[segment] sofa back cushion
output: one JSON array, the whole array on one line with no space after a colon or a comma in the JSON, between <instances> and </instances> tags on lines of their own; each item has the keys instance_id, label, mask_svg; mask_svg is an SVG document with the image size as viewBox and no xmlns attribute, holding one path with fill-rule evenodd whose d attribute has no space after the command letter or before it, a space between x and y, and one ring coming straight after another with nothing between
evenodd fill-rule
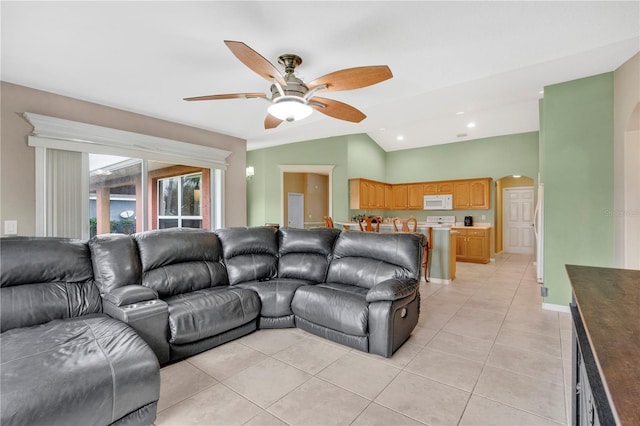
<instances>
[{"instance_id":1,"label":"sofa back cushion","mask_svg":"<svg viewBox=\"0 0 640 426\"><path fill-rule=\"evenodd\" d=\"M213 232L199 229L177 228L147 231L133 235L138 247L142 271L142 279L141 284L157 291L160 298L164 298L193 291L212 287L228 285L227 275L222 261L220 244L217 237Z\"/></svg>"},{"instance_id":2,"label":"sofa back cushion","mask_svg":"<svg viewBox=\"0 0 640 426\"><path fill-rule=\"evenodd\" d=\"M102 312L100 292L94 283L90 252L86 243L76 240L62 238L32 237L34 238L17 237L3 238L0 244L0 323L2 332L14 328L38 325L54 320Z\"/></svg>"},{"instance_id":3,"label":"sofa back cushion","mask_svg":"<svg viewBox=\"0 0 640 426\"><path fill-rule=\"evenodd\" d=\"M366 288L372 288L375 284L388 279L402 279L419 280L424 237L418 234L402 233L381 233L350 231L343 231L338 238L334 247L333 258L329 266L327 282L353 285Z\"/></svg>"},{"instance_id":4,"label":"sofa back cushion","mask_svg":"<svg viewBox=\"0 0 640 426\"><path fill-rule=\"evenodd\" d=\"M278 278L284 278L301 279L316 283L324 282L329 264L332 257L334 243L340 233L339 229L325 228L305 229L283 228L278 231L279 247Z\"/></svg>"},{"instance_id":5,"label":"sofa back cushion","mask_svg":"<svg viewBox=\"0 0 640 426\"><path fill-rule=\"evenodd\" d=\"M95 282L99 288L102 294L106 294L119 287L135 284L140 286L142 277L142 268L138 254L136 242L132 236L123 234L105 234L95 236L89 240L88 244L91 251L91 255Z\"/></svg>"},{"instance_id":6,"label":"sofa back cushion","mask_svg":"<svg viewBox=\"0 0 640 426\"><path fill-rule=\"evenodd\" d=\"M232 285L247 281L260 281L275 278L277 273L278 253L278 245L277 230L272 227L234 227L215 230L220 240L229 280Z\"/></svg>"}]
</instances>

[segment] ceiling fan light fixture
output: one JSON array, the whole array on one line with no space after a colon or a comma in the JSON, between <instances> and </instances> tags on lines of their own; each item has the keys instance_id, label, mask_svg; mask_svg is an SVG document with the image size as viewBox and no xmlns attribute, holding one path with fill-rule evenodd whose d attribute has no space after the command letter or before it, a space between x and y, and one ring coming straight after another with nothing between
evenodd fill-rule
<instances>
[{"instance_id":1,"label":"ceiling fan light fixture","mask_svg":"<svg viewBox=\"0 0 640 426\"><path fill-rule=\"evenodd\" d=\"M313 110L305 101L300 98L293 96L282 96L273 101L272 105L269 106L268 111L269 114L281 120L290 122L301 120L309 116Z\"/></svg>"}]
</instances>

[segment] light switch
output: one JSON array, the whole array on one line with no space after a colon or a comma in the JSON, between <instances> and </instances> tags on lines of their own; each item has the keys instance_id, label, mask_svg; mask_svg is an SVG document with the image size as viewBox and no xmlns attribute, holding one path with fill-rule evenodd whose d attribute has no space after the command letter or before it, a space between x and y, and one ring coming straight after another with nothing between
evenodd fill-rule
<instances>
[{"instance_id":1,"label":"light switch","mask_svg":"<svg viewBox=\"0 0 640 426\"><path fill-rule=\"evenodd\" d=\"M16 235L17 233L17 220L5 220L4 223L4 234L7 235Z\"/></svg>"}]
</instances>

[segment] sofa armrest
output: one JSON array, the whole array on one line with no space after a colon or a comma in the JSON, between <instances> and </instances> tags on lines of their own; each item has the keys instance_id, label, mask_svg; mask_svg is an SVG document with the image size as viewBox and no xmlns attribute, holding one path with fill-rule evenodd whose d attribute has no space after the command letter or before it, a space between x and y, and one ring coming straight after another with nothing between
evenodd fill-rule
<instances>
[{"instance_id":1,"label":"sofa armrest","mask_svg":"<svg viewBox=\"0 0 640 426\"><path fill-rule=\"evenodd\" d=\"M127 324L135 330L138 334L153 350L157 357L160 364L163 364L169 361L168 324L168 306L165 301L158 299L154 299L127 304L119 306L105 298L103 301L103 309L104 313Z\"/></svg>"},{"instance_id":2,"label":"sofa armrest","mask_svg":"<svg viewBox=\"0 0 640 426\"><path fill-rule=\"evenodd\" d=\"M370 303L380 301L396 301L407 297L415 293L419 287L419 282L412 280L390 279L377 284L369 290L366 296L366 301Z\"/></svg>"},{"instance_id":3,"label":"sofa armrest","mask_svg":"<svg viewBox=\"0 0 640 426\"><path fill-rule=\"evenodd\" d=\"M103 295L103 299L116 306L122 306L158 299L158 293L153 289L139 285L128 285L111 290L110 292Z\"/></svg>"}]
</instances>

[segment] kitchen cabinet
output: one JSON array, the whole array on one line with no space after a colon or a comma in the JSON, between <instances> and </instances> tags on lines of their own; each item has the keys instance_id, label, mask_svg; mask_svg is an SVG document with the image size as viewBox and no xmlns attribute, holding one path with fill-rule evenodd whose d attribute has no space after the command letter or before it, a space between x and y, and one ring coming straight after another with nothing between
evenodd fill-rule
<instances>
[{"instance_id":1,"label":"kitchen cabinet","mask_svg":"<svg viewBox=\"0 0 640 426\"><path fill-rule=\"evenodd\" d=\"M407 206L408 209L413 210L423 209L424 203L423 204L424 197L423 186L422 182L417 184L409 184L407 190L408 195Z\"/></svg>"},{"instance_id":2,"label":"kitchen cabinet","mask_svg":"<svg viewBox=\"0 0 640 426\"><path fill-rule=\"evenodd\" d=\"M478 179L455 181L452 188L453 192L453 207L455 210L474 209L490 209L490 190L491 178L481 178L483 179Z\"/></svg>"},{"instance_id":3,"label":"kitchen cabinet","mask_svg":"<svg viewBox=\"0 0 640 426\"><path fill-rule=\"evenodd\" d=\"M422 182L416 184L401 184L391 185L392 198L393 200L391 209L396 210L404 210L408 209L415 210L423 210L423 199L424 195Z\"/></svg>"},{"instance_id":4,"label":"kitchen cabinet","mask_svg":"<svg viewBox=\"0 0 640 426\"><path fill-rule=\"evenodd\" d=\"M425 182L405 184L389 184L366 179L350 179L350 209L401 210L423 210L424 195L453 194L453 210L490 209L490 192L491 178L449 181Z\"/></svg>"},{"instance_id":5,"label":"kitchen cabinet","mask_svg":"<svg viewBox=\"0 0 640 426\"><path fill-rule=\"evenodd\" d=\"M457 261L480 263L489 263L490 259L490 228L459 227L452 228L457 231L456 240L456 257Z\"/></svg>"},{"instance_id":6,"label":"kitchen cabinet","mask_svg":"<svg viewBox=\"0 0 640 426\"><path fill-rule=\"evenodd\" d=\"M396 185L392 185L392 196L393 200L392 205L392 209L396 210L400 210L407 209L408 203L408 184L398 184Z\"/></svg>"},{"instance_id":7,"label":"kitchen cabinet","mask_svg":"<svg viewBox=\"0 0 640 426\"><path fill-rule=\"evenodd\" d=\"M381 182L378 182L365 179L352 179L349 181L350 185L350 209L385 209L385 184Z\"/></svg>"},{"instance_id":8,"label":"kitchen cabinet","mask_svg":"<svg viewBox=\"0 0 640 426\"><path fill-rule=\"evenodd\" d=\"M441 182L428 182L423 184L423 195L430 195L449 194L453 194L453 182L447 181Z\"/></svg>"},{"instance_id":9,"label":"kitchen cabinet","mask_svg":"<svg viewBox=\"0 0 640 426\"><path fill-rule=\"evenodd\" d=\"M385 197L385 210L389 210L393 209L393 198L392 185L390 184L386 184L384 185Z\"/></svg>"}]
</instances>

